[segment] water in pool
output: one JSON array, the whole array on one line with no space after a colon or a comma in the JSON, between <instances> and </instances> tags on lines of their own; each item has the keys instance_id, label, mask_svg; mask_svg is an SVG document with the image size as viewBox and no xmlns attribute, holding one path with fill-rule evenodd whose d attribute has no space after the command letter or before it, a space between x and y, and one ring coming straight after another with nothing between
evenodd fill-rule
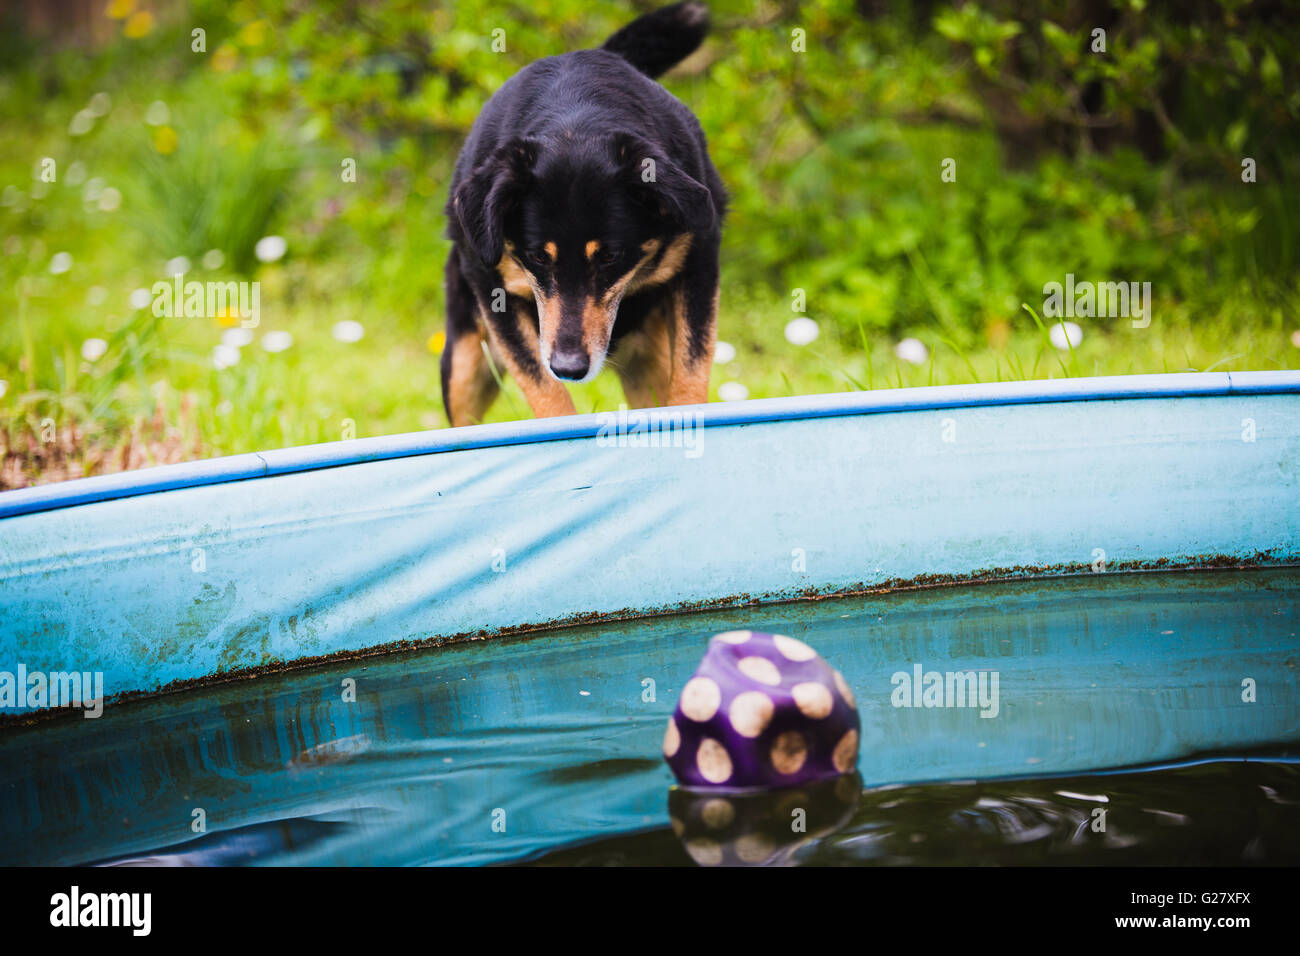
<instances>
[{"instance_id":1,"label":"water in pool","mask_svg":"<svg viewBox=\"0 0 1300 956\"><path fill-rule=\"evenodd\" d=\"M96 721L61 715L30 726L0 728L0 864L162 863L167 864L746 864L937 863L1300 864L1300 607L1300 569L1104 576L960 587L680 616L548 632L531 638L486 641L345 663L108 707ZM659 752L666 720L713 632L745 628L791 634L809 643L843 672L856 694L863 728L859 777L745 799L695 796L677 789ZM985 670L999 674L996 716L976 707L900 707L895 677L919 666L926 672Z\"/></svg>"}]
</instances>

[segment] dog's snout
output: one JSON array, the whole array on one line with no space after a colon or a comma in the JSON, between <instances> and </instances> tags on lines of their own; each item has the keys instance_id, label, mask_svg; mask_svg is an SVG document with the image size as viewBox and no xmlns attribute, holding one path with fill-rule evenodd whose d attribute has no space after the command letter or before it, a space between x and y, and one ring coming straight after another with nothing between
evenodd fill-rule
<instances>
[{"instance_id":1,"label":"dog's snout","mask_svg":"<svg viewBox=\"0 0 1300 956\"><path fill-rule=\"evenodd\" d=\"M552 371L558 378L567 380L578 381L583 379L587 374L590 368L590 359L586 353L578 349L569 349L552 351L549 363Z\"/></svg>"}]
</instances>

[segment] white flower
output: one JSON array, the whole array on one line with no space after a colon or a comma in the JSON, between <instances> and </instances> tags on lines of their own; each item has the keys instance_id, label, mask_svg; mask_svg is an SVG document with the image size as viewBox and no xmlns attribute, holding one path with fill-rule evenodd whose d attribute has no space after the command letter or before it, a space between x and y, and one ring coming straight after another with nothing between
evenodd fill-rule
<instances>
[{"instance_id":1,"label":"white flower","mask_svg":"<svg viewBox=\"0 0 1300 956\"><path fill-rule=\"evenodd\" d=\"M8 386L8 382L4 380L0 380L0 399L7 393Z\"/></svg>"},{"instance_id":2,"label":"white flower","mask_svg":"<svg viewBox=\"0 0 1300 956\"><path fill-rule=\"evenodd\" d=\"M108 93L100 91L94 94L91 98L86 109L92 116L97 118L105 115L111 110L112 100Z\"/></svg>"},{"instance_id":3,"label":"white flower","mask_svg":"<svg viewBox=\"0 0 1300 956\"><path fill-rule=\"evenodd\" d=\"M205 253L201 261L204 268L208 270L216 270L221 268L225 260L224 254L218 249L212 249Z\"/></svg>"},{"instance_id":4,"label":"white flower","mask_svg":"<svg viewBox=\"0 0 1300 956\"><path fill-rule=\"evenodd\" d=\"M78 186L85 180L87 171L86 165L82 162L78 160L71 163L67 168L64 175L64 181L67 186Z\"/></svg>"},{"instance_id":5,"label":"white flower","mask_svg":"<svg viewBox=\"0 0 1300 956\"><path fill-rule=\"evenodd\" d=\"M69 124L68 131L71 136L78 137L86 134L93 128L95 116L89 110L81 110L76 113Z\"/></svg>"},{"instance_id":6,"label":"white flower","mask_svg":"<svg viewBox=\"0 0 1300 956\"><path fill-rule=\"evenodd\" d=\"M81 354L84 359L90 362L95 362L107 352L108 346L107 342L100 338L91 338L84 341L81 350Z\"/></svg>"},{"instance_id":7,"label":"white flower","mask_svg":"<svg viewBox=\"0 0 1300 956\"><path fill-rule=\"evenodd\" d=\"M240 358L240 352L238 348L231 345L222 344L214 346L212 360L213 367L218 371L236 365Z\"/></svg>"},{"instance_id":8,"label":"white flower","mask_svg":"<svg viewBox=\"0 0 1300 956\"><path fill-rule=\"evenodd\" d=\"M726 364L732 362L736 356L736 351L733 345L721 340L717 340L715 347L714 361L720 364Z\"/></svg>"},{"instance_id":9,"label":"white flower","mask_svg":"<svg viewBox=\"0 0 1300 956\"><path fill-rule=\"evenodd\" d=\"M222 343L226 345L233 346L237 348L250 344L253 340L254 336L252 330L240 327L226 329L222 335Z\"/></svg>"},{"instance_id":10,"label":"white flower","mask_svg":"<svg viewBox=\"0 0 1300 956\"><path fill-rule=\"evenodd\" d=\"M100 177L96 176L88 180L85 185L83 192L83 201L87 203L93 203L98 202L100 198L106 182Z\"/></svg>"},{"instance_id":11,"label":"white flower","mask_svg":"<svg viewBox=\"0 0 1300 956\"><path fill-rule=\"evenodd\" d=\"M141 287L133 290L129 297L129 301L132 308L137 310L149 307L152 302L152 294L150 289Z\"/></svg>"},{"instance_id":12,"label":"white flower","mask_svg":"<svg viewBox=\"0 0 1300 956\"><path fill-rule=\"evenodd\" d=\"M169 277L174 276L178 274L183 275L190 271L191 265L190 260L184 256L177 256L168 261L164 268L164 274Z\"/></svg>"},{"instance_id":13,"label":"white flower","mask_svg":"<svg viewBox=\"0 0 1300 956\"><path fill-rule=\"evenodd\" d=\"M71 255L66 252L58 252L52 258L49 267L49 271L53 274L57 275L65 273L71 269L73 262Z\"/></svg>"},{"instance_id":14,"label":"white flower","mask_svg":"<svg viewBox=\"0 0 1300 956\"><path fill-rule=\"evenodd\" d=\"M120 207L122 196L119 190L113 187L105 187L99 197L99 207L101 211L110 212L114 211Z\"/></svg>"},{"instance_id":15,"label":"white flower","mask_svg":"<svg viewBox=\"0 0 1300 956\"><path fill-rule=\"evenodd\" d=\"M1298 329L1291 334L1290 341L1293 346L1300 349L1300 329Z\"/></svg>"},{"instance_id":16,"label":"white flower","mask_svg":"<svg viewBox=\"0 0 1300 956\"><path fill-rule=\"evenodd\" d=\"M89 288L86 295L86 303L91 306L98 306L103 304L107 297L107 289L102 286L96 285Z\"/></svg>"},{"instance_id":17,"label":"white flower","mask_svg":"<svg viewBox=\"0 0 1300 956\"><path fill-rule=\"evenodd\" d=\"M170 118L170 114L169 109L166 103L160 100L154 100L146 109L144 116L144 120L148 125L155 126L161 126L167 124Z\"/></svg>"},{"instance_id":18,"label":"white flower","mask_svg":"<svg viewBox=\"0 0 1300 956\"><path fill-rule=\"evenodd\" d=\"M922 365L928 360L929 354L927 347L917 339L908 337L902 340L895 346L895 355L900 359L914 365Z\"/></svg>"},{"instance_id":19,"label":"white flower","mask_svg":"<svg viewBox=\"0 0 1300 956\"><path fill-rule=\"evenodd\" d=\"M802 316L789 321L784 330L787 341L796 346L805 346L816 340L819 334L819 327L816 321L806 316Z\"/></svg>"},{"instance_id":20,"label":"white flower","mask_svg":"<svg viewBox=\"0 0 1300 956\"><path fill-rule=\"evenodd\" d=\"M292 344L293 340L291 334L285 331L270 331L263 336L261 343L264 350L270 353L279 353L289 348Z\"/></svg>"},{"instance_id":21,"label":"white flower","mask_svg":"<svg viewBox=\"0 0 1300 956\"><path fill-rule=\"evenodd\" d=\"M1049 338L1052 345L1059 350L1066 350L1072 347L1078 347L1082 338L1082 330L1078 324L1071 322L1063 322L1058 322L1049 328Z\"/></svg>"},{"instance_id":22,"label":"white flower","mask_svg":"<svg viewBox=\"0 0 1300 956\"><path fill-rule=\"evenodd\" d=\"M723 401L742 401L748 398L749 392L746 386L738 382L730 381L721 384L718 390L719 398Z\"/></svg>"},{"instance_id":23,"label":"white flower","mask_svg":"<svg viewBox=\"0 0 1300 956\"><path fill-rule=\"evenodd\" d=\"M353 320L343 320L333 324L332 335L338 341L344 343L354 343L360 340L364 334L364 329L361 323Z\"/></svg>"},{"instance_id":24,"label":"white flower","mask_svg":"<svg viewBox=\"0 0 1300 956\"><path fill-rule=\"evenodd\" d=\"M265 236L257 242L255 248L255 255L258 260L265 263L275 262L283 257L287 249L287 244L285 238L278 236Z\"/></svg>"}]
</instances>

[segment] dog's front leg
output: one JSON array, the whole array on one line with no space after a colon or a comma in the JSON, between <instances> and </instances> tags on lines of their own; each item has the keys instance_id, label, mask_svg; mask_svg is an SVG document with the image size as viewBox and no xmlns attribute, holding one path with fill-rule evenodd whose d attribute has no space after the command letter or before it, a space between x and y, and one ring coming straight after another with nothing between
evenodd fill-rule
<instances>
[{"instance_id":1,"label":"dog's front leg","mask_svg":"<svg viewBox=\"0 0 1300 956\"><path fill-rule=\"evenodd\" d=\"M667 404L672 405L707 403L710 374L716 341L716 326L719 291L719 273L716 249L700 243L690 253L682 271L680 285L673 291L669 325L672 336L672 374Z\"/></svg>"},{"instance_id":2,"label":"dog's front leg","mask_svg":"<svg viewBox=\"0 0 1300 956\"><path fill-rule=\"evenodd\" d=\"M512 299L504 312L483 311L484 321L497 351L510 374L519 385L535 416L540 418L575 414L575 408L566 387L542 368L536 320L526 306Z\"/></svg>"}]
</instances>

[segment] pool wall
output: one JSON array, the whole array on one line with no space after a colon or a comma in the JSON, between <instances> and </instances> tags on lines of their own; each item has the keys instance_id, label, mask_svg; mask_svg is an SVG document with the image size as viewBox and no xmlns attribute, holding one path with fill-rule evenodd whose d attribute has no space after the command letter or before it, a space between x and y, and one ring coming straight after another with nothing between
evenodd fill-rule
<instances>
[{"instance_id":1,"label":"pool wall","mask_svg":"<svg viewBox=\"0 0 1300 956\"><path fill-rule=\"evenodd\" d=\"M293 449L158 468L0 494L0 670L103 672L106 695L149 693L184 682L371 650L601 619L827 595L941 581L1188 567L1300 564L1300 372L1163 375L942 387L780 399L628 413L631 421L658 427L694 415L695 429L666 433L669 447L640 447L609 432L619 417L597 415L481 426Z\"/></svg>"},{"instance_id":2,"label":"pool wall","mask_svg":"<svg viewBox=\"0 0 1300 956\"><path fill-rule=\"evenodd\" d=\"M477 641L418 656L393 655L225 684L106 711L103 719L53 721L0 733L0 864L75 864L133 855L193 854L190 862L215 862L204 841L266 853L243 827L291 840L292 854L267 861L338 865L465 864L513 860L563 844L667 825L665 797L673 778L659 755L666 722L711 633L732 629L737 613L757 627L806 639L830 658L854 690L862 721L861 770L868 786L1072 773L1184 760L1189 753L1241 754L1268 742L1270 759L1300 743L1293 664L1300 605L1294 570L1087 576L773 606L545 632L526 642ZM895 708L891 674L920 662L940 670L995 667L1001 676L997 719L983 719L974 708ZM1107 841L1128 839L1130 822L1117 810ZM189 827L195 805L207 812L208 835L202 839ZM1240 675L1258 681L1259 701L1242 703ZM357 680L356 702L340 699L342 677ZM506 833L489 825L496 807L509 813ZM644 699L646 677L657 679L655 700Z\"/></svg>"}]
</instances>

